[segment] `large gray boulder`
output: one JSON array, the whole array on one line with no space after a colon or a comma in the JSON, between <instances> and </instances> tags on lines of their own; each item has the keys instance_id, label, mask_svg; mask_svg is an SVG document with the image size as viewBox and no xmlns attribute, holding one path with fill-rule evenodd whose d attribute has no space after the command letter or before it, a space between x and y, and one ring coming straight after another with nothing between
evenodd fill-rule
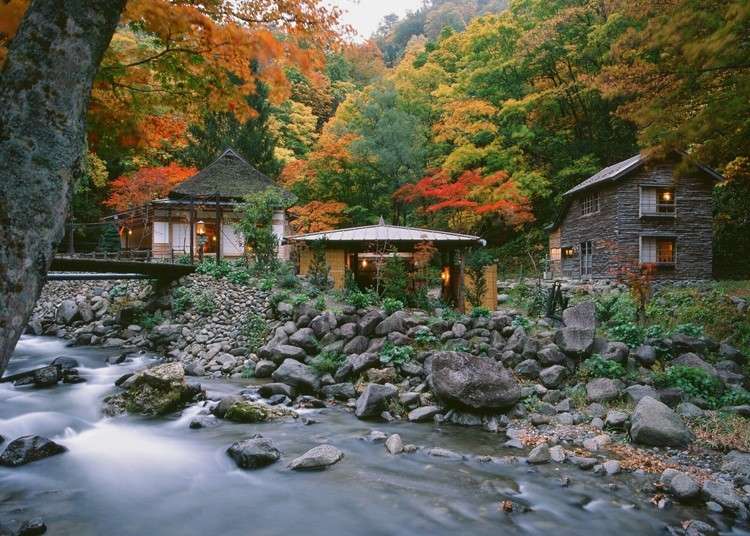
<instances>
[{"instance_id":1,"label":"large gray boulder","mask_svg":"<svg viewBox=\"0 0 750 536\"><path fill-rule=\"evenodd\" d=\"M329 385L322 387L322 392L325 397L329 399L346 400L357 397L354 385L351 383L337 383L335 384Z\"/></svg>"},{"instance_id":2,"label":"large gray boulder","mask_svg":"<svg viewBox=\"0 0 750 536\"><path fill-rule=\"evenodd\" d=\"M437 406L432 405L430 406L425 406L419 407L409 412L407 417L410 422L420 422L429 421L433 420L434 416L442 412L441 408Z\"/></svg>"},{"instance_id":3,"label":"large gray boulder","mask_svg":"<svg viewBox=\"0 0 750 536\"><path fill-rule=\"evenodd\" d=\"M728 483L710 480L706 480L703 484L702 491L705 498L712 501L733 512L743 519L748 517L747 509L742 500L734 490L732 485Z\"/></svg>"},{"instance_id":4,"label":"large gray boulder","mask_svg":"<svg viewBox=\"0 0 750 536\"><path fill-rule=\"evenodd\" d=\"M443 351L432 354L432 388L435 395L449 404L464 409L479 411L501 410L510 408L520 399L521 393L519 385L509 370L493 360L480 358L464 352Z\"/></svg>"},{"instance_id":5,"label":"large gray boulder","mask_svg":"<svg viewBox=\"0 0 750 536\"><path fill-rule=\"evenodd\" d=\"M362 316L357 325L359 333L365 336L370 336L375 333L375 329L384 318L383 314L380 310L374 309Z\"/></svg>"},{"instance_id":6,"label":"large gray boulder","mask_svg":"<svg viewBox=\"0 0 750 536\"><path fill-rule=\"evenodd\" d=\"M63 300L57 308L56 313L56 322L65 325L72 323L79 315L79 308L75 301L71 299Z\"/></svg>"},{"instance_id":7,"label":"large gray boulder","mask_svg":"<svg viewBox=\"0 0 750 536\"><path fill-rule=\"evenodd\" d=\"M306 357L306 353L301 347L285 344L281 344L271 348L271 357L272 361L278 364L287 359L293 359L299 361L304 361Z\"/></svg>"},{"instance_id":8,"label":"large gray boulder","mask_svg":"<svg viewBox=\"0 0 750 536\"><path fill-rule=\"evenodd\" d=\"M247 469L254 469L267 466L279 460L281 455L280 451L274 446L270 439L259 437L252 438L243 440L236 442L229 447L227 451L228 456L233 459L240 468Z\"/></svg>"},{"instance_id":9,"label":"large gray boulder","mask_svg":"<svg viewBox=\"0 0 750 536\"><path fill-rule=\"evenodd\" d=\"M671 409L661 402L646 395L639 401L631 417L630 436L634 442L651 446L661 446L684 447L690 444L692 440L692 435L678 415Z\"/></svg>"},{"instance_id":10,"label":"large gray boulder","mask_svg":"<svg viewBox=\"0 0 750 536\"><path fill-rule=\"evenodd\" d=\"M357 335L352 338L343 348L343 353L347 355L352 354L360 354L366 351L369 346L370 342L368 338L362 335Z\"/></svg>"},{"instance_id":11,"label":"large gray boulder","mask_svg":"<svg viewBox=\"0 0 750 536\"><path fill-rule=\"evenodd\" d=\"M595 329L572 327L565 327L558 330L555 335L554 341L561 350L571 357L584 357L590 355L594 346L595 336Z\"/></svg>"},{"instance_id":12,"label":"large gray boulder","mask_svg":"<svg viewBox=\"0 0 750 536\"><path fill-rule=\"evenodd\" d=\"M620 396L622 389L622 382L608 378L597 378L586 383L587 399L591 402L600 402L614 400Z\"/></svg>"},{"instance_id":13,"label":"large gray boulder","mask_svg":"<svg viewBox=\"0 0 750 536\"><path fill-rule=\"evenodd\" d=\"M670 490L675 497L682 502L687 502L691 501L699 496L701 491L700 485L689 475L683 472L679 472L671 477L669 484Z\"/></svg>"},{"instance_id":14,"label":"large gray boulder","mask_svg":"<svg viewBox=\"0 0 750 536\"><path fill-rule=\"evenodd\" d=\"M655 347L650 345L645 344L640 346L634 351L634 355L637 361L644 366L649 367L655 363L658 356L657 351Z\"/></svg>"},{"instance_id":15,"label":"large gray boulder","mask_svg":"<svg viewBox=\"0 0 750 536\"><path fill-rule=\"evenodd\" d=\"M602 358L619 363L624 363L629 355L630 351L628 346L624 343L620 342L609 342L601 354Z\"/></svg>"},{"instance_id":16,"label":"large gray boulder","mask_svg":"<svg viewBox=\"0 0 750 536\"><path fill-rule=\"evenodd\" d=\"M355 416L361 419L377 417L386 409L388 402L396 397L398 393L397 389L393 385L387 384L384 385L369 383L356 401Z\"/></svg>"},{"instance_id":17,"label":"large gray boulder","mask_svg":"<svg viewBox=\"0 0 750 536\"><path fill-rule=\"evenodd\" d=\"M315 371L310 367L293 359L286 359L271 375L273 380L279 382L295 387L299 392L306 393L316 393L320 388L320 379Z\"/></svg>"},{"instance_id":18,"label":"large gray boulder","mask_svg":"<svg viewBox=\"0 0 750 536\"><path fill-rule=\"evenodd\" d=\"M587 301L568 308L563 311L563 322L566 327L593 330L596 328L596 308L593 301Z\"/></svg>"},{"instance_id":19,"label":"large gray boulder","mask_svg":"<svg viewBox=\"0 0 750 536\"><path fill-rule=\"evenodd\" d=\"M314 317L310 322L309 326L317 337L321 337L336 328L337 322L336 316L331 310L324 313Z\"/></svg>"},{"instance_id":20,"label":"large gray boulder","mask_svg":"<svg viewBox=\"0 0 750 536\"><path fill-rule=\"evenodd\" d=\"M562 365L565 361L567 359L565 354L554 344L549 344L537 352L537 357L542 366L546 367L554 365Z\"/></svg>"},{"instance_id":21,"label":"large gray boulder","mask_svg":"<svg viewBox=\"0 0 750 536\"><path fill-rule=\"evenodd\" d=\"M343 458L344 454L337 448L331 445L324 444L317 446L295 459L289 464L289 468L293 470L316 469L323 468L335 464Z\"/></svg>"},{"instance_id":22,"label":"large gray boulder","mask_svg":"<svg viewBox=\"0 0 750 536\"><path fill-rule=\"evenodd\" d=\"M539 374L540 380L545 387L550 388L555 388L559 386L568 375L568 369L560 365L554 365L541 370Z\"/></svg>"},{"instance_id":23,"label":"large gray boulder","mask_svg":"<svg viewBox=\"0 0 750 536\"><path fill-rule=\"evenodd\" d=\"M375 329L375 334L379 336L385 336L392 332L398 332L402 333L406 332L406 326L404 320L406 313L402 311L396 311L377 325Z\"/></svg>"},{"instance_id":24,"label":"large gray boulder","mask_svg":"<svg viewBox=\"0 0 750 536\"><path fill-rule=\"evenodd\" d=\"M269 378L277 366L273 361L269 360L261 359L256 364L254 372L254 376L258 378Z\"/></svg>"},{"instance_id":25,"label":"large gray boulder","mask_svg":"<svg viewBox=\"0 0 750 536\"><path fill-rule=\"evenodd\" d=\"M0 457L0 466L15 467L43 459L52 456L66 452L67 448L48 439L37 435L28 435L16 439L9 443Z\"/></svg>"},{"instance_id":26,"label":"large gray boulder","mask_svg":"<svg viewBox=\"0 0 750 536\"><path fill-rule=\"evenodd\" d=\"M715 367L705 361L698 355L694 353L685 353L672 360L670 364L680 366L700 369L712 376L717 377L717 371Z\"/></svg>"},{"instance_id":27,"label":"large gray boulder","mask_svg":"<svg viewBox=\"0 0 750 536\"><path fill-rule=\"evenodd\" d=\"M750 453L748 453L737 451L732 451L724 456L721 467L720 466L721 471L732 474L735 480L738 484L745 485L750 484Z\"/></svg>"},{"instance_id":28,"label":"large gray boulder","mask_svg":"<svg viewBox=\"0 0 750 536\"><path fill-rule=\"evenodd\" d=\"M299 347L309 353L314 354L318 352L318 343L314 332L311 328L307 327L299 330L290 336L289 339L288 344Z\"/></svg>"}]
</instances>

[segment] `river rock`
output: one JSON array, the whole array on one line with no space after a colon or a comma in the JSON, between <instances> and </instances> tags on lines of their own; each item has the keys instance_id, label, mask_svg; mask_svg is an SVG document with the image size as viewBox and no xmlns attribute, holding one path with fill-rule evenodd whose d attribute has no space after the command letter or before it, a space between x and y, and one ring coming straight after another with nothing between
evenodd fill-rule
<instances>
[{"instance_id":1,"label":"river rock","mask_svg":"<svg viewBox=\"0 0 750 536\"><path fill-rule=\"evenodd\" d=\"M326 398L340 400L346 400L356 398L357 394L354 385L351 383L336 383L338 384L327 385L322 388L322 393Z\"/></svg>"},{"instance_id":2,"label":"river rock","mask_svg":"<svg viewBox=\"0 0 750 536\"><path fill-rule=\"evenodd\" d=\"M18 438L10 442L0 456L0 465L4 466L13 467L20 466L52 456L66 452L67 448L41 436L35 435L26 435Z\"/></svg>"},{"instance_id":3,"label":"river rock","mask_svg":"<svg viewBox=\"0 0 750 536\"><path fill-rule=\"evenodd\" d=\"M702 487L702 492L706 499L716 502L724 508L728 509L736 513L741 519L747 519L747 510L744 504L731 485L727 483L711 480L706 480Z\"/></svg>"},{"instance_id":4,"label":"river rock","mask_svg":"<svg viewBox=\"0 0 750 536\"><path fill-rule=\"evenodd\" d=\"M410 422L419 422L430 421L434 419L435 415L438 415L442 411L440 407L433 405L428 406L423 406L415 409L409 412L407 417Z\"/></svg>"},{"instance_id":5,"label":"river rock","mask_svg":"<svg viewBox=\"0 0 750 536\"><path fill-rule=\"evenodd\" d=\"M500 364L493 360L476 357L468 353L448 351L439 351L432 355L432 388L435 395L449 404L465 409L479 411L508 409L517 403L521 396L520 386L510 372Z\"/></svg>"},{"instance_id":6,"label":"river rock","mask_svg":"<svg viewBox=\"0 0 750 536\"><path fill-rule=\"evenodd\" d=\"M256 437L235 442L228 448L227 453L241 469L254 469L267 466L279 460L281 455L280 451L274 446L270 439L260 437Z\"/></svg>"},{"instance_id":7,"label":"river rock","mask_svg":"<svg viewBox=\"0 0 750 536\"><path fill-rule=\"evenodd\" d=\"M270 375L275 381L284 383L296 388L299 392L308 393L316 393L320 388L320 379L315 371L311 367L292 359L287 359Z\"/></svg>"},{"instance_id":8,"label":"river rock","mask_svg":"<svg viewBox=\"0 0 750 536\"><path fill-rule=\"evenodd\" d=\"M547 463L551 460L550 449L546 443L543 443L533 448L530 452L527 459L528 463L535 464L540 464Z\"/></svg>"},{"instance_id":9,"label":"river rock","mask_svg":"<svg viewBox=\"0 0 750 536\"><path fill-rule=\"evenodd\" d=\"M701 491L701 488L695 480L689 475L683 472L679 472L672 476L669 482L670 491L678 501L685 502L690 501L698 497Z\"/></svg>"},{"instance_id":10,"label":"river rock","mask_svg":"<svg viewBox=\"0 0 750 536\"><path fill-rule=\"evenodd\" d=\"M239 423L257 423L277 420L286 417L296 417L296 412L282 406L272 406L265 404L249 401L242 399L229 406L223 417L226 420Z\"/></svg>"},{"instance_id":11,"label":"river rock","mask_svg":"<svg viewBox=\"0 0 750 536\"><path fill-rule=\"evenodd\" d=\"M310 354L314 354L318 352L318 343L313 330L307 327L300 329L289 337L288 344L299 347L303 349Z\"/></svg>"},{"instance_id":12,"label":"river rock","mask_svg":"<svg viewBox=\"0 0 750 536\"><path fill-rule=\"evenodd\" d=\"M724 456L720 470L724 472L732 474L736 483L744 485L750 484L750 453L747 453L734 450Z\"/></svg>"},{"instance_id":13,"label":"river rock","mask_svg":"<svg viewBox=\"0 0 750 536\"><path fill-rule=\"evenodd\" d=\"M331 445L324 444L313 448L294 460L289 464L289 468L293 470L313 469L322 468L335 464L342 459L344 455L342 451Z\"/></svg>"},{"instance_id":14,"label":"river rock","mask_svg":"<svg viewBox=\"0 0 750 536\"><path fill-rule=\"evenodd\" d=\"M281 395L290 398L294 398L296 394L295 388L285 383L275 382L264 384L258 387L258 394L264 398L269 398L276 395Z\"/></svg>"},{"instance_id":15,"label":"river rock","mask_svg":"<svg viewBox=\"0 0 750 536\"><path fill-rule=\"evenodd\" d=\"M277 366L273 361L269 360L261 359L256 364L254 374L255 378L269 378Z\"/></svg>"},{"instance_id":16,"label":"river rock","mask_svg":"<svg viewBox=\"0 0 750 536\"><path fill-rule=\"evenodd\" d=\"M619 397L621 392L622 384L619 380L613 380L609 378L597 378L586 383L587 399L591 402L601 402L613 400Z\"/></svg>"},{"instance_id":17,"label":"river rock","mask_svg":"<svg viewBox=\"0 0 750 536\"><path fill-rule=\"evenodd\" d=\"M639 401L631 417L630 436L634 442L652 446L662 446L685 447L692 441L692 436L680 417L676 413L663 403L650 397L646 396Z\"/></svg>"},{"instance_id":18,"label":"river rock","mask_svg":"<svg viewBox=\"0 0 750 536\"><path fill-rule=\"evenodd\" d=\"M355 410L355 415L361 419L370 418L380 416L385 409L389 401L397 397L398 391L394 386L389 384L383 385L371 383L366 386L364 390L357 400Z\"/></svg>"},{"instance_id":19,"label":"river rock","mask_svg":"<svg viewBox=\"0 0 750 536\"><path fill-rule=\"evenodd\" d=\"M59 324L67 325L73 322L79 315L79 311L78 306L74 300L70 299L66 299L61 302L56 311L56 322Z\"/></svg>"},{"instance_id":20,"label":"river rock","mask_svg":"<svg viewBox=\"0 0 750 536\"><path fill-rule=\"evenodd\" d=\"M403 450L403 443L401 438L399 434L391 434L387 439L385 443L385 447L388 452L393 455L400 454Z\"/></svg>"}]
</instances>

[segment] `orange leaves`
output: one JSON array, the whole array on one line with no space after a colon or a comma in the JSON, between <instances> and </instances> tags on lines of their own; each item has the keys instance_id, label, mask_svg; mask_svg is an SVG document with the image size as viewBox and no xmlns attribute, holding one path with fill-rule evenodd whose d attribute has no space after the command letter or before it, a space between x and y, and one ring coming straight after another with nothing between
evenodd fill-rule
<instances>
[{"instance_id":1,"label":"orange leaves","mask_svg":"<svg viewBox=\"0 0 750 536\"><path fill-rule=\"evenodd\" d=\"M29 4L29 0L9 0L0 2L0 67L4 61L8 43L13 37L17 30L21 20Z\"/></svg>"},{"instance_id":2,"label":"orange leaves","mask_svg":"<svg viewBox=\"0 0 750 536\"><path fill-rule=\"evenodd\" d=\"M481 216L490 215L499 217L508 225L516 227L534 220L529 199L520 192L516 183L510 179L505 172L499 172L483 177L479 170L465 171L454 181L445 170L436 170L431 174L414 184L404 185L393 194L397 201L421 205L421 211L425 213L436 213L452 210L452 221L476 224Z\"/></svg>"},{"instance_id":3,"label":"orange leaves","mask_svg":"<svg viewBox=\"0 0 750 536\"><path fill-rule=\"evenodd\" d=\"M184 138L187 126L186 121L181 117L174 115L169 115L157 116L151 115L146 117L140 126L140 131L141 137L139 141L142 146L150 148L159 148L166 142L172 145L184 145Z\"/></svg>"},{"instance_id":4,"label":"orange leaves","mask_svg":"<svg viewBox=\"0 0 750 536\"><path fill-rule=\"evenodd\" d=\"M472 135L485 131L494 133L498 130L492 119L499 111L491 104L481 99L464 99L448 103L444 106L443 118L433 126L436 142L449 142L457 144L467 144Z\"/></svg>"},{"instance_id":5,"label":"orange leaves","mask_svg":"<svg viewBox=\"0 0 750 536\"><path fill-rule=\"evenodd\" d=\"M146 203L154 199L165 196L171 188L198 172L195 168L183 167L171 162L168 166L160 167L148 167L142 168L130 176L124 175L111 182L111 196L105 201L106 205L118 211L123 211Z\"/></svg>"},{"instance_id":6,"label":"orange leaves","mask_svg":"<svg viewBox=\"0 0 750 536\"><path fill-rule=\"evenodd\" d=\"M291 207L288 212L292 218L291 224L296 233L304 233L325 231L337 228L342 222L344 218L344 211L348 206L344 203L333 201L324 202L322 201L313 201L305 205Z\"/></svg>"}]
</instances>

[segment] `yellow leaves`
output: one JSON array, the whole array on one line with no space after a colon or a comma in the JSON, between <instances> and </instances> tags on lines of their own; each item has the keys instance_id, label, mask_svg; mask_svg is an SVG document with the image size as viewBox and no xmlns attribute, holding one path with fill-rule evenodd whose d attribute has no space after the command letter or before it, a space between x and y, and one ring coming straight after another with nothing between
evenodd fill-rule
<instances>
[{"instance_id":1,"label":"yellow leaves","mask_svg":"<svg viewBox=\"0 0 750 536\"><path fill-rule=\"evenodd\" d=\"M480 132L488 132L493 133L497 132L497 128L493 121L497 114L497 110L491 103L478 99L464 99L448 103L443 107L444 111L440 121L433 126L436 142L448 142L456 144L467 144L472 136Z\"/></svg>"},{"instance_id":2,"label":"yellow leaves","mask_svg":"<svg viewBox=\"0 0 750 536\"><path fill-rule=\"evenodd\" d=\"M344 218L344 212L347 207L345 203L334 201L319 201L315 200L305 205L291 207L288 211L292 219L291 224L296 233L306 233L324 231L335 229L340 225Z\"/></svg>"}]
</instances>

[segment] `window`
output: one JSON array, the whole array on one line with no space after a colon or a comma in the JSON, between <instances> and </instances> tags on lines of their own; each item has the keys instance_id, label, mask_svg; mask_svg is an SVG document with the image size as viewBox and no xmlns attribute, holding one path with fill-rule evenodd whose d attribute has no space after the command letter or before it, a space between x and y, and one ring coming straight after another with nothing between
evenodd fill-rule
<instances>
[{"instance_id":1,"label":"window","mask_svg":"<svg viewBox=\"0 0 750 536\"><path fill-rule=\"evenodd\" d=\"M550 251L550 260L553 261L557 261L561 260L561 249L559 248L551 248Z\"/></svg>"},{"instance_id":2,"label":"window","mask_svg":"<svg viewBox=\"0 0 750 536\"><path fill-rule=\"evenodd\" d=\"M153 222L153 243L156 244L158 243L161 244L169 243L169 222Z\"/></svg>"},{"instance_id":3,"label":"window","mask_svg":"<svg viewBox=\"0 0 750 536\"><path fill-rule=\"evenodd\" d=\"M674 190L670 189L654 188L641 188L640 209L641 215L658 216L673 216L676 208Z\"/></svg>"},{"instance_id":4,"label":"window","mask_svg":"<svg viewBox=\"0 0 750 536\"><path fill-rule=\"evenodd\" d=\"M593 252L593 244L591 241L581 242L581 255L580 259L581 265L581 276L583 277L592 276Z\"/></svg>"},{"instance_id":5,"label":"window","mask_svg":"<svg viewBox=\"0 0 750 536\"><path fill-rule=\"evenodd\" d=\"M642 237L641 242L641 264L671 265L675 265L675 238Z\"/></svg>"},{"instance_id":6,"label":"window","mask_svg":"<svg viewBox=\"0 0 750 536\"><path fill-rule=\"evenodd\" d=\"M592 214L599 211L599 192L595 192L586 195L582 199L582 215Z\"/></svg>"}]
</instances>

